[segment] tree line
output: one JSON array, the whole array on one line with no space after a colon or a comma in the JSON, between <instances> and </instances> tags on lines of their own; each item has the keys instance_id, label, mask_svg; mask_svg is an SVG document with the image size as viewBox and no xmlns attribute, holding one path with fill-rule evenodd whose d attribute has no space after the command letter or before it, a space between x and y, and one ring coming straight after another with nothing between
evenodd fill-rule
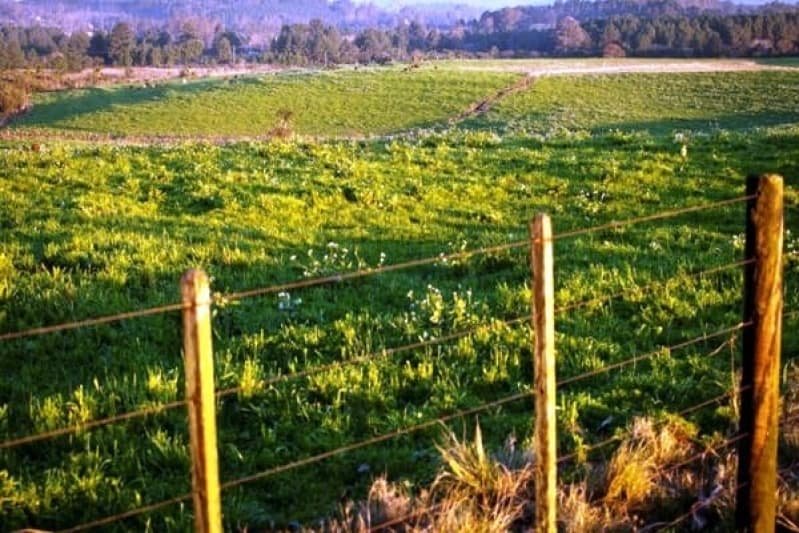
<instances>
[{"instance_id":1,"label":"tree line","mask_svg":"<svg viewBox=\"0 0 799 533\"><path fill-rule=\"evenodd\" d=\"M69 35L57 29L38 27L0 27L0 69L43 66L63 70L77 70L91 66L153 66L227 64L242 61L272 62L294 65L331 65L343 63L367 63L451 55L484 57L577 56L599 55L616 56L741 57L767 55L789 55L799 53L799 10L789 9L781 13L771 10L755 14L667 14L651 17L627 14L580 22L572 16L561 17L553 26L543 25L531 28L518 24L486 24L486 17L446 29L428 28L419 20L401 24L391 29L368 28L355 33L347 33L317 19L305 24L284 25L268 46L248 46L246 37L218 26L213 32L200 33L191 23L183 24L175 32L163 27L135 31L128 23L118 23L108 32L75 32Z\"/></svg>"},{"instance_id":2,"label":"tree line","mask_svg":"<svg viewBox=\"0 0 799 533\"><path fill-rule=\"evenodd\" d=\"M731 15L712 14L688 15L664 15L652 18L630 15L617 15L581 23L571 16L562 17L555 25L532 29L488 30L477 21L469 25L461 25L443 33L435 28L427 30L421 22L411 22L390 30L367 29L352 38L342 37L333 26L324 26L320 21L284 26L265 57L272 61L298 65L334 63L381 62L437 55L525 57L538 56L604 56L737 57L793 55L799 53L799 11L763 14Z\"/></svg>"},{"instance_id":3,"label":"tree line","mask_svg":"<svg viewBox=\"0 0 799 533\"><path fill-rule=\"evenodd\" d=\"M58 28L32 27L0 27L0 69L43 67L72 71L94 66L161 66L233 63L237 61L237 51L242 49L243 41L237 33L219 27L211 39L204 38L192 24L185 24L176 32L171 32L165 28L149 28L137 33L128 23L118 23L108 32L98 31L90 33L80 31L67 35Z\"/></svg>"}]
</instances>

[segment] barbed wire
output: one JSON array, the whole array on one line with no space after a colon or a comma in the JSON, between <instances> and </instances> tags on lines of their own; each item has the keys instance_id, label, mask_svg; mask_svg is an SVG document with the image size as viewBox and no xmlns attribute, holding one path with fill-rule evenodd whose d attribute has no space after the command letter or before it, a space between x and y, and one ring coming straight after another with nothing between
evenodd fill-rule
<instances>
[{"instance_id":1,"label":"barbed wire","mask_svg":"<svg viewBox=\"0 0 799 533\"><path fill-rule=\"evenodd\" d=\"M705 457L710 454L717 455L719 450L727 448L749 436L749 433L740 433L727 439L720 444L706 449L699 453L692 455L687 459L682 461L663 470L662 473L669 473L679 469Z\"/></svg>"},{"instance_id":2,"label":"barbed wire","mask_svg":"<svg viewBox=\"0 0 799 533\"><path fill-rule=\"evenodd\" d=\"M222 483L220 488L224 490L265 478L303 466L319 462L328 458L388 440L435 426L457 418L468 416L532 396L532 390L518 393L468 409L463 410L415 425L397 430L344 446L303 459L280 465L258 473Z\"/></svg>"},{"instance_id":3,"label":"barbed wire","mask_svg":"<svg viewBox=\"0 0 799 533\"><path fill-rule=\"evenodd\" d=\"M106 517L58 531L55 533L75 533L95 528L144 514L172 505L192 499L194 492L190 493L151 504Z\"/></svg>"},{"instance_id":4,"label":"barbed wire","mask_svg":"<svg viewBox=\"0 0 799 533\"><path fill-rule=\"evenodd\" d=\"M23 437L8 440L0 443L0 450L6 449L50 439L65 435L98 428L104 426L160 413L164 411L187 405L188 400L178 400L138 410L78 424Z\"/></svg>"},{"instance_id":5,"label":"barbed wire","mask_svg":"<svg viewBox=\"0 0 799 533\"><path fill-rule=\"evenodd\" d=\"M592 377L651 358L663 353L681 349L693 345L731 333L736 332L753 324L749 321L708 334L704 334L695 338L629 358L625 360L588 371L572 377L562 379L556 382L558 387ZM731 341L727 340L722 346L729 344Z\"/></svg>"}]
</instances>

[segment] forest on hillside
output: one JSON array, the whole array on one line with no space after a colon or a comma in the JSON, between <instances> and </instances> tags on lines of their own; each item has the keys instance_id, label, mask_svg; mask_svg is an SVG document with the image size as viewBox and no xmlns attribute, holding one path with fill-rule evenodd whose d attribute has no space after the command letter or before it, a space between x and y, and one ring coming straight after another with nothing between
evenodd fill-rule
<instances>
[{"instance_id":1,"label":"forest on hillside","mask_svg":"<svg viewBox=\"0 0 799 533\"><path fill-rule=\"evenodd\" d=\"M628 14L580 21L573 16L564 16L553 25L527 27L520 23L486 24L486 18L444 31L415 20L389 29L369 28L349 33L318 19L305 23L283 25L277 35L266 45L254 46L246 35L219 25L209 31L190 19L175 27L154 26L140 31L125 22L116 23L110 31L76 32L69 34L58 28L7 26L0 28L0 69L47 67L65 71L97 66L163 66L236 63L240 61L280 63L305 66L419 60L432 56L491 57L531 57L540 56L737 57L793 55L799 53L799 11L787 7L783 12L727 15L704 12L700 14L667 14L651 17Z\"/></svg>"}]
</instances>

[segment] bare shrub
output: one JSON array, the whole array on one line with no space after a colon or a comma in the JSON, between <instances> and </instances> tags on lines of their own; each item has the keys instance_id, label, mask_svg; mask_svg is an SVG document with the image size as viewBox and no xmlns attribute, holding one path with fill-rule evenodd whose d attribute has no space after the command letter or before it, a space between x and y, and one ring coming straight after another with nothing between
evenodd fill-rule
<instances>
[{"instance_id":1,"label":"bare shrub","mask_svg":"<svg viewBox=\"0 0 799 533\"><path fill-rule=\"evenodd\" d=\"M0 85L0 119L6 119L27 109L30 104L30 95L28 90L20 84L12 83Z\"/></svg>"}]
</instances>

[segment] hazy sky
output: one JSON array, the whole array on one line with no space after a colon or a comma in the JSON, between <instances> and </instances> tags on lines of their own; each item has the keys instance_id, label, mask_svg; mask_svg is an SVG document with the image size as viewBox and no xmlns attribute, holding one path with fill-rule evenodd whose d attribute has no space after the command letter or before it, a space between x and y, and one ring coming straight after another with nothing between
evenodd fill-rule
<instances>
[{"instance_id":1,"label":"hazy sky","mask_svg":"<svg viewBox=\"0 0 799 533\"><path fill-rule=\"evenodd\" d=\"M434 4L440 5L453 4L468 5L482 8L495 9L512 6L523 5L543 5L552 4L554 0L519 1L497 0L453 0L449 1L435 0L371 0L371 2L382 7L390 9L397 9L402 6L423 4L427 5ZM370 0L354 0L358 3L365 3Z\"/></svg>"},{"instance_id":2,"label":"hazy sky","mask_svg":"<svg viewBox=\"0 0 799 533\"><path fill-rule=\"evenodd\" d=\"M489 9L498 9L504 7L511 7L521 5L551 5L556 0L536 0L530 1L520 0L452 0L448 1L436 0L371 0L374 4L390 9L396 9L402 6L408 5L427 4L462 4ZM731 0L735 3L742 4L757 5L767 3L773 0ZM799 0L782 0L782 2L789 4L799 3ZM358 3L367 3L369 0L354 0Z\"/></svg>"}]
</instances>

